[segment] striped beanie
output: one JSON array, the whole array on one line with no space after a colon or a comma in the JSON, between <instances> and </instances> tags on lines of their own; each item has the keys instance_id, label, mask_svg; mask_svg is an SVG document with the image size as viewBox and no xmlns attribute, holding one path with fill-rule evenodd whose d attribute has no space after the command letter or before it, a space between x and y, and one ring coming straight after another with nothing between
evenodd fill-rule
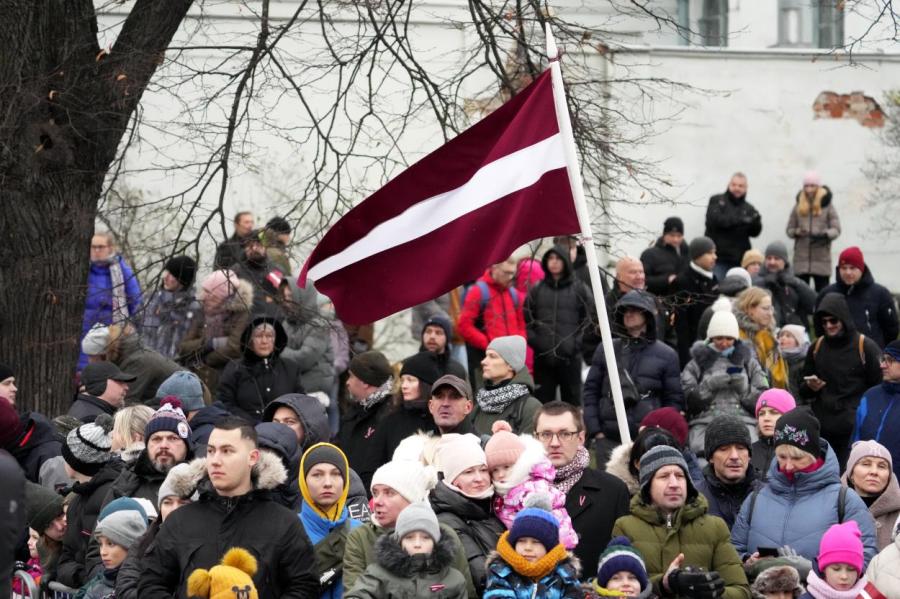
<instances>
[{"instance_id":1,"label":"striped beanie","mask_svg":"<svg viewBox=\"0 0 900 599\"><path fill-rule=\"evenodd\" d=\"M650 484L657 471L666 465L675 465L680 467L684 473L687 483L688 499L697 494L691 481L687 464L681 452L676 448L665 445L657 445L648 450L640 459L639 481L641 490L641 495L645 503L650 503Z\"/></svg>"},{"instance_id":2,"label":"striped beanie","mask_svg":"<svg viewBox=\"0 0 900 599\"><path fill-rule=\"evenodd\" d=\"M84 424L69 432L64 443L61 448L61 453L64 460L73 470L86 476L93 476L112 458L111 447L111 433L114 422L113 418L107 414L99 414L93 423Z\"/></svg>"},{"instance_id":3,"label":"striped beanie","mask_svg":"<svg viewBox=\"0 0 900 599\"><path fill-rule=\"evenodd\" d=\"M620 536L612 539L600 557L597 576L597 584L605 588L612 576L618 572L626 571L632 573L639 580L642 591L648 588L649 582L645 564L640 553L631 543L627 537Z\"/></svg>"},{"instance_id":4,"label":"striped beanie","mask_svg":"<svg viewBox=\"0 0 900 599\"><path fill-rule=\"evenodd\" d=\"M145 427L145 441L149 440L152 435L157 432L164 431L175 433L179 438L183 440L187 447L191 449L189 438L191 434L191 430L187 420L181 408L181 402L177 397L169 395L163 398L160 407L151 417L148 421Z\"/></svg>"}]
</instances>

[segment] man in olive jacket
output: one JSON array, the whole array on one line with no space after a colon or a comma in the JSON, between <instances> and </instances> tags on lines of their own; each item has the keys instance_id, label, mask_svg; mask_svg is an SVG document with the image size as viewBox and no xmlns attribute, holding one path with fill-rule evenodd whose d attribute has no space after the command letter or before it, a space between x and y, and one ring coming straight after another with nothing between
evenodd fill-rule
<instances>
[{"instance_id":1,"label":"man in olive jacket","mask_svg":"<svg viewBox=\"0 0 900 599\"><path fill-rule=\"evenodd\" d=\"M696 599L747 599L751 597L748 582L739 557L731 542L728 527L720 517L707 515L707 500L697 492L690 480L687 465L679 450L667 446L655 446L641 457L640 478L641 491L631 500L631 514L618 519L612 532L613 536L626 535L644 557L647 570L657 594L669 597L688 597Z\"/></svg>"}]
</instances>

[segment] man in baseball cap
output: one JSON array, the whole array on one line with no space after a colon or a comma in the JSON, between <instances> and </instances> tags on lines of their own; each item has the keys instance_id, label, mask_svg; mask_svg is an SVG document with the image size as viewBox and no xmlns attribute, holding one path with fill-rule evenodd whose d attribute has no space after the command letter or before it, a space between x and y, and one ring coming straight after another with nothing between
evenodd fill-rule
<instances>
[{"instance_id":1,"label":"man in baseball cap","mask_svg":"<svg viewBox=\"0 0 900 599\"><path fill-rule=\"evenodd\" d=\"M441 434L456 433L462 434L474 432L469 416L474 407L472 391L468 382L455 375L448 374L441 377L435 381L428 404L428 408Z\"/></svg>"},{"instance_id":2,"label":"man in baseball cap","mask_svg":"<svg viewBox=\"0 0 900 599\"><path fill-rule=\"evenodd\" d=\"M137 377L123 372L113 362L102 361L88 364L82 372L82 384L85 392L80 393L69 409L68 415L86 423L93 422L99 414L103 413L113 415L117 409L124 406L125 398L129 388L128 383L135 381Z\"/></svg>"}]
</instances>

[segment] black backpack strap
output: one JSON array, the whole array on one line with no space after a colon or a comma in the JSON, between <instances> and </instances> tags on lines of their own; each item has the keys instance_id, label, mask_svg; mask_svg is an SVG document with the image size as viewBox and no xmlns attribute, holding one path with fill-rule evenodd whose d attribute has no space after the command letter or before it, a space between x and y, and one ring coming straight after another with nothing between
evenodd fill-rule
<instances>
[{"instance_id":1,"label":"black backpack strap","mask_svg":"<svg viewBox=\"0 0 900 599\"><path fill-rule=\"evenodd\" d=\"M751 496L751 500L749 505L749 509L747 517L747 523L748 529L752 522L753 514L757 497L760 491L760 487L756 487Z\"/></svg>"},{"instance_id":2,"label":"black backpack strap","mask_svg":"<svg viewBox=\"0 0 900 599\"><path fill-rule=\"evenodd\" d=\"M846 499L848 487L842 485L839 492L838 503L837 507L838 513L838 523L840 524L844 523L846 504Z\"/></svg>"}]
</instances>

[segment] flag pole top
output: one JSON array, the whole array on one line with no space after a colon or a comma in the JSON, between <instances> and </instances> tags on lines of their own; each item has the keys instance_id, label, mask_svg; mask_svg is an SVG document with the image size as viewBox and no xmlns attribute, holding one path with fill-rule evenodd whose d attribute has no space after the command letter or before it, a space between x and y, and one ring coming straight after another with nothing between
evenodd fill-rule
<instances>
[{"instance_id":1,"label":"flag pole top","mask_svg":"<svg viewBox=\"0 0 900 599\"><path fill-rule=\"evenodd\" d=\"M548 59L552 62L557 61L559 58L558 49L551 30L551 25L548 21L545 25L546 47Z\"/></svg>"}]
</instances>

